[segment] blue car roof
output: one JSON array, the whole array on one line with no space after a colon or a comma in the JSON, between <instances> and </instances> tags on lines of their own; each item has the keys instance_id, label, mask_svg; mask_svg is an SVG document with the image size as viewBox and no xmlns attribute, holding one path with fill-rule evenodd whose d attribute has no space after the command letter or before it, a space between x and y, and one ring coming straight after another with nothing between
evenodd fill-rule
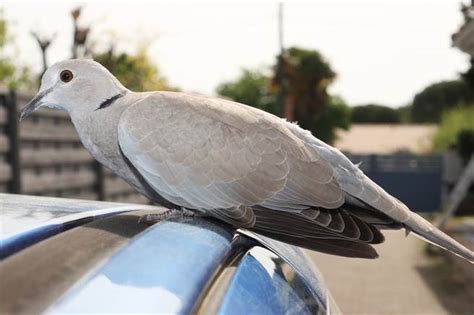
<instances>
[{"instance_id":1,"label":"blue car roof","mask_svg":"<svg viewBox=\"0 0 474 315\"><path fill-rule=\"evenodd\" d=\"M184 217L163 221L147 228L124 243L124 245L83 276L48 307L46 313L125 312L161 312L185 314L192 312L205 303L204 295L209 293L231 260L238 261L223 294L219 295L220 304L213 309L218 313L229 314L233 310L249 311L245 307L255 308L260 300L259 314L287 313L294 314L324 313L326 309L327 292L320 273L299 248L247 231L235 231L230 225L214 220ZM72 227L87 226L87 223L115 216L119 217L138 210L165 211L163 207L98 202L0 194L0 201L6 210L0 218L2 223L16 222L15 226L1 232L0 252L8 259L15 258L15 253L34 248L37 243L65 232ZM253 305L245 296L254 296ZM233 304L242 299L250 303ZM282 296L281 291L289 294Z\"/></svg>"},{"instance_id":2,"label":"blue car roof","mask_svg":"<svg viewBox=\"0 0 474 315\"><path fill-rule=\"evenodd\" d=\"M87 282L74 289L50 309L51 313L74 313L101 312L112 313L125 312L152 313L158 311L165 313L189 313L212 274L222 262L223 257L231 250L231 245L234 234L228 229L204 220L192 220L192 225L169 221L157 224L153 226L134 240L127 246L113 257L92 276ZM113 292L113 294L102 295L101 292Z\"/></svg>"},{"instance_id":3,"label":"blue car roof","mask_svg":"<svg viewBox=\"0 0 474 315\"><path fill-rule=\"evenodd\" d=\"M80 225L124 212L141 209L145 210L150 209L156 209L157 207L132 204L93 201L73 199L58 198L8 194L0 193L0 260L16 252L51 236Z\"/></svg>"}]
</instances>

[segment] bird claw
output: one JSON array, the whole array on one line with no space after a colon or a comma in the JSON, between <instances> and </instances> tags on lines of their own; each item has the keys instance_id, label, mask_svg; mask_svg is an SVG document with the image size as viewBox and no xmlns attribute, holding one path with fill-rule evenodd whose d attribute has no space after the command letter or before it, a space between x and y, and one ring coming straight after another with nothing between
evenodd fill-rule
<instances>
[{"instance_id":1,"label":"bird claw","mask_svg":"<svg viewBox=\"0 0 474 315\"><path fill-rule=\"evenodd\" d=\"M152 225L158 222L173 218L178 218L193 217L196 215L193 211L183 208L179 209L170 209L164 212L160 213L153 213L144 215L139 218L138 223L143 223Z\"/></svg>"}]
</instances>

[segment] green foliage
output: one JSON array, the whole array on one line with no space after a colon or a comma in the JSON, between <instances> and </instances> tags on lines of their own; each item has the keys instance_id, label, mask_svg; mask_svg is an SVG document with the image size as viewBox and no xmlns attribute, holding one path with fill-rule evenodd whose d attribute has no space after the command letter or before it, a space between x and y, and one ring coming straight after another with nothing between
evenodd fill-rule
<instances>
[{"instance_id":1,"label":"green foliage","mask_svg":"<svg viewBox=\"0 0 474 315\"><path fill-rule=\"evenodd\" d=\"M473 153L473 148L469 148L471 141L472 133L474 133L474 105L466 106L452 109L442 114L442 119L438 130L433 139L435 149L439 151L447 150L448 148L455 147L459 150L461 154L465 156Z\"/></svg>"},{"instance_id":2,"label":"green foliage","mask_svg":"<svg viewBox=\"0 0 474 315\"><path fill-rule=\"evenodd\" d=\"M457 141L457 150L459 154L463 159L466 164L474 153L474 130L463 130L458 134Z\"/></svg>"},{"instance_id":3,"label":"green foliage","mask_svg":"<svg viewBox=\"0 0 474 315\"><path fill-rule=\"evenodd\" d=\"M123 53L116 54L114 51L110 50L109 52L98 54L94 56L94 59L105 67L126 87L134 91L174 90L159 73L158 69L150 60L145 51L140 51L135 55Z\"/></svg>"},{"instance_id":4,"label":"green foliage","mask_svg":"<svg viewBox=\"0 0 474 315\"><path fill-rule=\"evenodd\" d=\"M34 84L32 80L32 76L30 71L28 67L15 67L8 59L4 59L0 58L0 85L7 86L9 89L16 90L21 88L26 90L32 88Z\"/></svg>"},{"instance_id":5,"label":"green foliage","mask_svg":"<svg viewBox=\"0 0 474 315\"><path fill-rule=\"evenodd\" d=\"M335 77L336 75L320 53L314 50L309 50L296 47L291 47L284 54L284 74L288 88L288 92L300 95L302 98L306 98L311 94L315 94L323 99L326 94L326 89Z\"/></svg>"},{"instance_id":6,"label":"green foliage","mask_svg":"<svg viewBox=\"0 0 474 315\"><path fill-rule=\"evenodd\" d=\"M305 128L324 140L331 139L332 129L337 125L330 122L323 122L322 117L330 119L334 116L331 115L333 108L326 109L331 100L326 90L336 76L329 64L318 51L295 47L285 50L282 60L275 74L282 73L283 75L283 81L279 81L276 74L273 81L277 91L283 88L285 98L283 104L282 115L290 121L298 121L301 127Z\"/></svg>"},{"instance_id":7,"label":"green foliage","mask_svg":"<svg viewBox=\"0 0 474 315\"><path fill-rule=\"evenodd\" d=\"M7 27L6 22L3 17L3 13L0 9L0 47L2 47L5 45L6 41Z\"/></svg>"},{"instance_id":8,"label":"green foliage","mask_svg":"<svg viewBox=\"0 0 474 315\"><path fill-rule=\"evenodd\" d=\"M330 98L330 102L322 111L320 115L316 121L315 126L313 129L313 133L321 140L327 143L332 144L336 139L336 129L349 129L351 121L351 110L349 106L344 102L342 98L335 96Z\"/></svg>"},{"instance_id":9,"label":"green foliage","mask_svg":"<svg viewBox=\"0 0 474 315\"><path fill-rule=\"evenodd\" d=\"M407 105L396 108L397 115L399 119L400 123L407 124L412 122L411 115L412 109L412 105L410 104L408 105Z\"/></svg>"},{"instance_id":10,"label":"green foliage","mask_svg":"<svg viewBox=\"0 0 474 315\"><path fill-rule=\"evenodd\" d=\"M243 69L241 74L236 80L222 83L216 88L216 92L221 96L223 96L237 102L255 107L264 110L273 114L277 114L280 112L277 105L275 94L269 91L270 81L268 77L262 71Z\"/></svg>"},{"instance_id":11,"label":"green foliage","mask_svg":"<svg viewBox=\"0 0 474 315\"><path fill-rule=\"evenodd\" d=\"M26 67L16 67L10 58L6 57L4 53L4 48L7 42L7 23L3 17L3 13L0 8L0 85L6 86L11 89L16 89L22 87L27 88L32 86L32 82L29 69Z\"/></svg>"},{"instance_id":12,"label":"green foliage","mask_svg":"<svg viewBox=\"0 0 474 315\"><path fill-rule=\"evenodd\" d=\"M255 70L243 70L241 74L236 80L223 83L217 87L217 93L234 101L252 106L274 114L280 113L276 100L276 92L269 89L271 79L261 71ZM336 139L336 128L340 128L347 129L350 124L350 109L340 97L330 97L328 104L322 110L318 116L313 122L312 131L317 137L326 142L331 143ZM298 122L301 126L305 128L300 120Z\"/></svg>"},{"instance_id":13,"label":"green foliage","mask_svg":"<svg viewBox=\"0 0 474 315\"><path fill-rule=\"evenodd\" d=\"M474 100L474 96L468 84L463 81L457 80L455 81L445 81L433 84L427 87L421 92L414 97L411 116L413 121L422 123L429 122L439 122L443 111L447 110L462 104L466 104Z\"/></svg>"},{"instance_id":14,"label":"green foliage","mask_svg":"<svg viewBox=\"0 0 474 315\"><path fill-rule=\"evenodd\" d=\"M13 76L15 72L15 68L14 67L9 60L3 57L0 57L0 84L4 85L8 85L6 84L8 80L8 79L12 77Z\"/></svg>"},{"instance_id":15,"label":"green foliage","mask_svg":"<svg viewBox=\"0 0 474 315\"><path fill-rule=\"evenodd\" d=\"M320 53L314 50L309 50L296 47L292 47L285 51L282 62L286 98L283 113L286 118L299 121L303 127L312 131L319 114L328 103L329 99L327 89L334 79L336 75L329 65Z\"/></svg>"},{"instance_id":16,"label":"green foliage","mask_svg":"<svg viewBox=\"0 0 474 315\"><path fill-rule=\"evenodd\" d=\"M400 123L400 118L396 109L380 105L374 104L369 104L367 105L357 106L352 109L351 120L352 123L360 123L364 124L373 123L377 124L382 123Z\"/></svg>"},{"instance_id":17,"label":"green foliage","mask_svg":"<svg viewBox=\"0 0 474 315\"><path fill-rule=\"evenodd\" d=\"M474 89L474 58L471 57L470 62L470 66L468 70L464 73L461 74L462 79L464 80L471 89L471 90Z\"/></svg>"}]
</instances>

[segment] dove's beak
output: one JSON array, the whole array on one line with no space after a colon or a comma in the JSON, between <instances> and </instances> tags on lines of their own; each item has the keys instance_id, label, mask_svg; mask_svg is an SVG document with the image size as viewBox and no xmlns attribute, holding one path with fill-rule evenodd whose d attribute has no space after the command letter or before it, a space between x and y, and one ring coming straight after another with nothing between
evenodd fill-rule
<instances>
[{"instance_id":1,"label":"dove's beak","mask_svg":"<svg viewBox=\"0 0 474 315\"><path fill-rule=\"evenodd\" d=\"M20 113L19 118L20 121L31 114L34 111L42 105L43 103L42 101L45 96L51 92L52 88L49 88L49 89L42 91L35 96L29 103L24 106Z\"/></svg>"}]
</instances>

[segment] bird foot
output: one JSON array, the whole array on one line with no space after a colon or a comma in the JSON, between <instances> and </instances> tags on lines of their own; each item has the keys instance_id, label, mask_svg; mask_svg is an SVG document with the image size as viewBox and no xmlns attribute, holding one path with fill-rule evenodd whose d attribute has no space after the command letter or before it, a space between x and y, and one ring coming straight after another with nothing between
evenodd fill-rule
<instances>
[{"instance_id":1,"label":"bird foot","mask_svg":"<svg viewBox=\"0 0 474 315\"><path fill-rule=\"evenodd\" d=\"M170 209L164 212L160 213L153 213L145 215L139 218L138 223L152 224L169 219L174 218L178 218L193 217L196 215L193 211L183 208L179 209Z\"/></svg>"}]
</instances>

